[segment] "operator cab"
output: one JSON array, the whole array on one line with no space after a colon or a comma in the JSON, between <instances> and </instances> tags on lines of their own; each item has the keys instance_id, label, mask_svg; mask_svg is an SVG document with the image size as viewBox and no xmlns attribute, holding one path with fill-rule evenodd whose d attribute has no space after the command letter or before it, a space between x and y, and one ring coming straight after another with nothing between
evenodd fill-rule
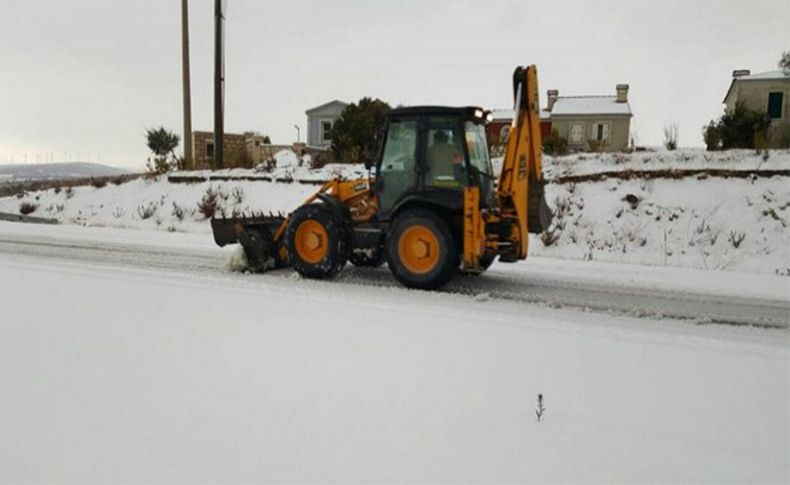
<instances>
[{"instance_id":1,"label":"operator cab","mask_svg":"<svg viewBox=\"0 0 790 485\"><path fill-rule=\"evenodd\" d=\"M493 205L495 195L494 178L486 140L485 125L488 121L489 113L477 107L452 108L448 107L421 106L392 109L388 114L385 134L376 173L375 191L378 198L380 214L386 219L402 205L412 200L424 200L455 211L463 209L463 189L468 186L479 186L481 190L481 206Z\"/></svg>"}]
</instances>

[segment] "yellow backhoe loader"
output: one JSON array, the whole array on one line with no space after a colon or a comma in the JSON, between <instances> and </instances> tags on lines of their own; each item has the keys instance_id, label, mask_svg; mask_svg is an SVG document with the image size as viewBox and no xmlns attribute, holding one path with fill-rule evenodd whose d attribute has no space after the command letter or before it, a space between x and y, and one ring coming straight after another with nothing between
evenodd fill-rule
<instances>
[{"instance_id":1,"label":"yellow backhoe loader","mask_svg":"<svg viewBox=\"0 0 790 485\"><path fill-rule=\"evenodd\" d=\"M501 172L497 178L493 172L486 139L485 126L491 114L478 107L457 108L428 106L396 108L387 113L384 139L376 160L366 163L370 176L362 179L329 181L289 215L264 215L217 217L212 219L214 238L219 246L240 242L245 251L250 270L257 272L289 266L307 278L328 278L337 274L348 261L357 266L378 266L386 262L395 278L408 287L434 290L445 284L458 272L480 274L498 257L501 262L513 262L527 258L528 232L539 233L549 225L552 216L543 193L537 74L535 66L516 68L513 80L515 113Z\"/></svg>"}]
</instances>

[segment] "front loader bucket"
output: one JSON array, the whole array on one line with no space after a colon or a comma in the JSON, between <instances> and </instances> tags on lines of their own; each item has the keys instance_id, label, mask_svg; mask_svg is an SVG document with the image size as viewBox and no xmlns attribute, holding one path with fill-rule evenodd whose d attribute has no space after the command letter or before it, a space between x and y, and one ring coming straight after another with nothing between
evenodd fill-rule
<instances>
[{"instance_id":1,"label":"front loader bucket","mask_svg":"<svg viewBox=\"0 0 790 485\"><path fill-rule=\"evenodd\" d=\"M215 242L221 247L230 244L241 244L246 254L249 268L251 272L260 272L285 266L286 260L283 249L282 241L277 241L274 236L278 233L279 227L287 221L283 215L271 215L267 216L261 215L253 216L215 217L211 219L211 224Z\"/></svg>"}]
</instances>

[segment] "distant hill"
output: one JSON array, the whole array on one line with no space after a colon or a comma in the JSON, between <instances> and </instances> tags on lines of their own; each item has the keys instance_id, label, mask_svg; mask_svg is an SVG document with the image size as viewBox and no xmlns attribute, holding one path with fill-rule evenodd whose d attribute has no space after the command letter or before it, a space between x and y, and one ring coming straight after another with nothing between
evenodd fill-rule
<instances>
[{"instance_id":1,"label":"distant hill","mask_svg":"<svg viewBox=\"0 0 790 485\"><path fill-rule=\"evenodd\" d=\"M93 177L108 177L129 174L129 171L100 164L84 162L70 162L66 163L20 164L0 165L0 183L50 181L61 180L65 181L69 180Z\"/></svg>"}]
</instances>

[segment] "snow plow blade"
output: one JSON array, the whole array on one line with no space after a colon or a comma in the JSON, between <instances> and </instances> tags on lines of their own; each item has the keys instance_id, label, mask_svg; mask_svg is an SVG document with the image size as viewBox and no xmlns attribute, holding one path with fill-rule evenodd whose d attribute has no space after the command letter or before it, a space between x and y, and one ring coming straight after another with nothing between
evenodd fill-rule
<instances>
[{"instance_id":1,"label":"snow plow blade","mask_svg":"<svg viewBox=\"0 0 790 485\"><path fill-rule=\"evenodd\" d=\"M210 219L215 242L218 246L223 247L230 244L241 244L244 249L250 271L257 273L282 267L286 264L287 256L281 240L276 239L280 236L281 230L287 219L284 215L265 214L248 216L216 217Z\"/></svg>"}]
</instances>

